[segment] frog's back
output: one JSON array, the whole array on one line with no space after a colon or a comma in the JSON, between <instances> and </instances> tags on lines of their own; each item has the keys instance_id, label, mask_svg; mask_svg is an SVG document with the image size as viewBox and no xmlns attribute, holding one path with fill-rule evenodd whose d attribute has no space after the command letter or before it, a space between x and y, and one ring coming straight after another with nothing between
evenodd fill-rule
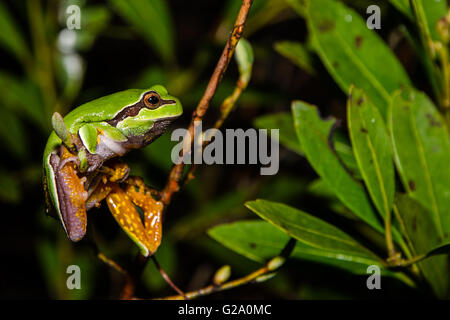
<instances>
[{"instance_id":1,"label":"frog's back","mask_svg":"<svg viewBox=\"0 0 450 320\"><path fill-rule=\"evenodd\" d=\"M71 111L64 117L64 121L69 130L73 133L75 133L83 123L100 122L110 120L122 110L126 106L132 105L140 100L142 94L146 90L138 89L129 89L124 91L118 92L93 100L78 107Z\"/></svg>"}]
</instances>

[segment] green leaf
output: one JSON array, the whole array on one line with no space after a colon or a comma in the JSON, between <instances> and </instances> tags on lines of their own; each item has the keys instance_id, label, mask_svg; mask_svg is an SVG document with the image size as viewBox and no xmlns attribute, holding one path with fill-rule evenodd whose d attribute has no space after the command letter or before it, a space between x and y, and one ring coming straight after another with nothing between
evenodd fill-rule
<instances>
[{"instance_id":1,"label":"green leaf","mask_svg":"<svg viewBox=\"0 0 450 320\"><path fill-rule=\"evenodd\" d=\"M443 118L429 98L423 93L409 89L395 93L389 115L389 127L392 137L396 165L403 184L409 195L420 202L424 207L430 210L437 232L442 242L450 238L450 172L447 168L450 161L450 141L448 131Z\"/></svg>"},{"instance_id":2,"label":"green leaf","mask_svg":"<svg viewBox=\"0 0 450 320\"><path fill-rule=\"evenodd\" d=\"M296 136L296 131L292 115L286 112L279 112L279 113L263 115L257 118L253 122L254 126L261 129L267 129L270 134L270 129L279 129L279 139L281 144L285 147L304 157L304 153L301 147L300 142ZM333 137L334 148L347 169L350 170L353 176L358 179L361 177L352 148L346 138L344 138L338 131Z\"/></svg>"},{"instance_id":3,"label":"green leaf","mask_svg":"<svg viewBox=\"0 0 450 320\"><path fill-rule=\"evenodd\" d=\"M304 154L302 150L299 142L296 136L295 128L293 122L292 115L286 112L280 112L282 113L270 114L261 116L255 119L253 123L255 127L262 129L267 129L270 134L270 129L279 129L279 139L281 144L287 148L299 154L300 156Z\"/></svg>"},{"instance_id":4,"label":"green leaf","mask_svg":"<svg viewBox=\"0 0 450 320\"><path fill-rule=\"evenodd\" d=\"M362 177L355 157L354 152L349 139L346 132L342 130L337 129L333 134L333 145L336 152L343 164L355 179L362 180Z\"/></svg>"},{"instance_id":5,"label":"green leaf","mask_svg":"<svg viewBox=\"0 0 450 320\"><path fill-rule=\"evenodd\" d=\"M415 17L415 21L417 24L424 41L429 41L429 39L436 41L440 40L437 30L437 24L438 20L446 16L447 10L447 1L443 0L410 0ZM424 43L426 45L430 44Z\"/></svg>"},{"instance_id":6,"label":"green leaf","mask_svg":"<svg viewBox=\"0 0 450 320\"><path fill-rule=\"evenodd\" d=\"M411 9L409 0L390 0L391 4L397 8L398 10L411 19L413 19L413 13Z\"/></svg>"},{"instance_id":7,"label":"green leaf","mask_svg":"<svg viewBox=\"0 0 450 320\"><path fill-rule=\"evenodd\" d=\"M240 79L245 86L247 85L251 77L254 58L253 50L251 45L245 38L241 38L238 43L236 47L235 56L237 62L240 75Z\"/></svg>"},{"instance_id":8,"label":"green leaf","mask_svg":"<svg viewBox=\"0 0 450 320\"><path fill-rule=\"evenodd\" d=\"M15 57L22 61L29 58L30 54L26 45L26 43L16 23L4 5L0 2L0 46L7 50Z\"/></svg>"},{"instance_id":9,"label":"green leaf","mask_svg":"<svg viewBox=\"0 0 450 320\"><path fill-rule=\"evenodd\" d=\"M327 201L327 205L328 205L330 209L348 219L355 220L359 220L357 216L356 216L337 198L335 193L322 179L318 178L309 184L308 189L307 188L308 193L314 196L319 197Z\"/></svg>"},{"instance_id":10,"label":"green leaf","mask_svg":"<svg viewBox=\"0 0 450 320\"><path fill-rule=\"evenodd\" d=\"M336 194L336 195L352 212L378 231L382 232L383 228L379 221L376 213L373 209L368 196L363 187L360 183L353 179L349 172L345 169L329 144L329 139L330 133L335 122L333 119L327 120L323 120L320 118L316 107L298 101L294 101L292 106L292 110L298 137L308 160L313 168L318 174Z\"/></svg>"},{"instance_id":11,"label":"green leaf","mask_svg":"<svg viewBox=\"0 0 450 320\"><path fill-rule=\"evenodd\" d=\"M435 247L429 251L426 255L426 257L430 257L443 254L449 254L450 252L450 242L448 241Z\"/></svg>"},{"instance_id":12,"label":"green leaf","mask_svg":"<svg viewBox=\"0 0 450 320\"><path fill-rule=\"evenodd\" d=\"M411 242L413 247L413 253L416 255L428 255L426 259L418 263L418 265L424 276L433 288L437 296L444 297L447 293L449 285L448 269L449 271L448 256L433 256L448 246L443 246L429 211L422 206L408 195L400 194L396 198L396 204L399 210L399 213L403 220L408 238Z\"/></svg>"},{"instance_id":13,"label":"green leaf","mask_svg":"<svg viewBox=\"0 0 450 320\"><path fill-rule=\"evenodd\" d=\"M146 38L149 44L154 47L162 60L167 63L171 63L175 61L174 26L167 1L161 0L130 0L126 1L118 0L109 0L114 9L131 25Z\"/></svg>"},{"instance_id":14,"label":"green leaf","mask_svg":"<svg viewBox=\"0 0 450 320\"><path fill-rule=\"evenodd\" d=\"M307 13L305 12L307 11L306 4L307 2L303 0L285 0L297 13L299 15L302 17L305 17Z\"/></svg>"},{"instance_id":15,"label":"green leaf","mask_svg":"<svg viewBox=\"0 0 450 320\"><path fill-rule=\"evenodd\" d=\"M382 116L374 105L370 102L365 94L362 90L356 88L352 88L349 94L349 98L347 108L348 126L354 152L365 183L373 202L381 215L385 217L391 212L395 191L395 178L393 161L390 141Z\"/></svg>"},{"instance_id":16,"label":"green leaf","mask_svg":"<svg viewBox=\"0 0 450 320\"><path fill-rule=\"evenodd\" d=\"M307 13L309 30L313 37L314 47L328 70L343 91L347 93L351 83L363 89L385 118L390 101L391 93L403 86L408 86L411 82L402 66L388 47L375 32L367 28L366 23L357 13L338 2L333 0L315 0L309 2Z\"/></svg>"},{"instance_id":17,"label":"green leaf","mask_svg":"<svg viewBox=\"0 0 450 320\"><path fill-rule=\"evenodd\" d=\"M246 201L246 206L261 217L274 225L296 239L314 248L330 251L353 257L352 259L364 261L366 259L373 260L378 260L375 255L341 230L313 216L295 208L280 203L264 200Z\"/></svg>"},{"instance_id":18,"label":"green leaf","mask_svg":"<svg viewBox=\"0 0 450 320\"><path fill-rule=\"evenodd\" d=\"M299 42L287 41L281 41L276 43L274 47L277 52L288 59L298 67L312 75L316 74L316 71L313 65L314 65L313 57L311 53L303 44Z\"/></svg>"},{"instance_id":19,"label":"green leaf","mask_svg":"<svg viewBox=\"0 0 450 320\"><path fill-rule=\"evenodd\" d=\"M228 224L223 224L215 227L208 230L208 235L226 247L252 260L259 262L264 262L269 259L280 254L280 253L289 240L290 236L267 222L254 220L252 221L240 221ZM357 274L367 274L367 266L375 264L380 266L380 262L375 258L370 256L363 259L350 255L346 255L333 251L329 251L313 247L298 241L290 257L296 259L298 259L330 265Z\"/></svg>"}]
</instances>

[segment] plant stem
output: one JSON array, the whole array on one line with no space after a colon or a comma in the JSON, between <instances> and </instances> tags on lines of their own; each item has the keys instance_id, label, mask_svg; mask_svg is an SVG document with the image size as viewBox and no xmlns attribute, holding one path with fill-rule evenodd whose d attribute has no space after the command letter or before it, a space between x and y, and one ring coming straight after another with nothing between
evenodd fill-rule
<instances>
[{"instance_id":1,"label":"plant stem","mask_svg":"<svg viewBox=\"0 0 450 320\"><path fill-rule=\"evenodd\" d=\"M191 122L188 128L190 136L189 143L189 151L192 147L192 143L194 138L194 123L202 120L210 105L211 100L213 98L232 57L237 44L242 35L247 17L252 4L254 0L243 0L231 34L228 40L216 66L205 91L197 107L192 116ZM182 180L184 164L182 161L183 155L182 153L179 158L181 161L172 167L165 187L161 193L161 201L164 203L164 211L171 201L173 194L180 190L180 184ZM135 284L141 274L148 260L139 253L136 260L135 269L130 280L126 282L121 295L121 299L130 299L134 296ZM184 138L184 141L189 140Z\"/></svg>"},{"instance_id":2,"label":"plant stem","mask_svg":"<svg viewBox=\"0 0 450 320\"><path fill-rule=\"evenodd\" d=\"M252 273L241 278L236 279L232 281L226 282L218 286L213 284L211 284L206 287L194 291L188 292L183 295L178 295L155 299L158 300L179 300L192 299L213 293L231 289L247 284L254 282L258 278L266 274L271 273L268 269L267 265L266 265Z\"/></svg>"},{"instance_id":3,"label":"plant stem","mask_svg":"<svg viewBox=\"0 0 450 320\"><path fill-rule=\"evenodd\" d=\"M173 289L181 296L185 298L186 298L186 296L184 292L176 286L164 270L163 270L158 262L154 256L151 256L152 259L155 264L156 267L164 279L169 285L169 286Z\"/></svg>"},{"instance_id":4,"label":"plant stem","mask_svg":"<svg viewBox=\"0 0 450 320\"><path fill-rule=\"evenodd\" d=\"M296 241L295 239L291 238L286 245L280 254L280 255L269 260L264 266L253 272L245 276L219 285L211 284L203 288L180 295L171 296L155 299L158 300L177 300L192 299L214 293L238 287L246 284L265 281L271 278L279 269L290 255L295 247ZM278 263L274 266L274 260L279 260L283 263Z\"/></svg>"},{"instance_id":5,"label":"plant stem","mask_svg":"<svg viewBox=\"0 0 450 320\"><path fill-rule=\"evenodd\" d=\"M242 35L247 17L252 4L254 0L243 0L242 4L235 22L233 30L229 38L215 69L210 79L207 87L196 109L193 113L192 119L188 129L190 135L188 152L192 148L192 144L194 137L194 123L197 121L201 121L209 107L210 103L227 68L231 59L237 44ZM170 203L172 195L180 189L180 183L182 179L184 164L182 161L183 154L181 153L179 158L180 162L172 167L167 184L166 185L161 194L161 201L166 205Z\"/></svg>"}]
</instances>

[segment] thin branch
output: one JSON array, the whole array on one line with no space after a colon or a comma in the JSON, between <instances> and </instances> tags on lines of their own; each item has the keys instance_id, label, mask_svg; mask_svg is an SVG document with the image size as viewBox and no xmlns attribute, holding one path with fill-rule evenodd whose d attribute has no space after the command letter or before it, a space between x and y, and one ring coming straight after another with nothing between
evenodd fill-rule
<instances>
[{"instance_id":1,"label":"thin branch","mask_svg":"<svg viewBox=\"0 0 450 320\"><path fill-rule=\"evenodd\" d=\"M163 270L158 262L154 256L151 256L152 259L155 264L156 268L157 268L161 275L171 288L175 290L180 296L185 297L185 295L183 291L176 286L164 270Z\"/></svg>"},{"instance_id":2,"label":"thin branch","mask_svg":"<svg viewBox=\"0 0 450 320\"><path fill-rule=\"evenodd\" d=\"M102 262L103 262L120 273L126 276L127 277L129 276L126 270L124 269L118 264L113 260L106 257L103 253L99 252L98 251L97 256Z\"/></svg>"},{"instance_id":3,"label":"thin branch","mask_svg":"<svg viewBox=\"0 0 450 320\"><path fill-rule=\"evenodd\" d=\"M183 295L178 295L155 299L156 300L181 300L198 298L198 297L238 287L246 284L255 283L258 278L270 273L273 273L268 270L267 265L263 266L263 267L248 275L238 279L224 283L218 286L213 284L209 285L206 287L194 291L188 292Z\"/></svg>"},{"instance_id":4,"label":"thin branch","mask_svg":"<svg viewBox=\"0 0 450 320\"><path fill-rule=\"evenodd\" d=\"M197 107L192 116L191 122L188 128L188 132L189 140L185 139L182 141L187 141L189 145L188 151L191 150L194 137L194 125L196 121L201 121L208 109L211 101L214 96L226 70L230 62L238 42L242 35L247 17L252 4L254 0L243 0L231 34L221 55L204 93ZM184 164L182 161L183 157L183 150L180 155L178 164L174 165L171 170L166 185L160 194L160 200L164 203L164 211L171 201L173 194L180 190L180 184L182 180ZM138 253L135 269L127 280L121 295L121 299L130 299L133 297L137 278L138 280L142 272L148 259Z\"/></svg>"},{"instance_id":5,"label":"thin branch","mask_svg":"<svg viewBox=\"0 0 450 320\"><path fill-rule=\"evenodd\" d=\"M203 96L200 101L196 109L193 113L191 122L188 128L188 152L191 150L194 137L194 122L202 120L210 105L210 103L215 94L219 84L229 64L237 44L242 35L247 17L253 0L243 0L241 7L234 25L234 27L220 58L212 75ZM173 194L179 191L183 173L184 163L182 162L183 156L183 150L180 155L178 164L173 166L169 175L169 179L161 194L161 201L167 206L170 202Z\"/></svg>"},{"instance_id":6,"label":"thin branch","mask_svg":"<svg viewBox=\"0 0 450 320\"><path fill-rule=\"evenodd\" d=\"M272 278L290 255L295 247L296 241L295 239L291 238L282 251L279 256L277 256L268 261L263 267L245 276L219 285L211 284L204 288L178 295L155 299L158 300L177 300L192 299L213 293L231 289L248 284L262 282Z\"/></svg>"}]
</instances>

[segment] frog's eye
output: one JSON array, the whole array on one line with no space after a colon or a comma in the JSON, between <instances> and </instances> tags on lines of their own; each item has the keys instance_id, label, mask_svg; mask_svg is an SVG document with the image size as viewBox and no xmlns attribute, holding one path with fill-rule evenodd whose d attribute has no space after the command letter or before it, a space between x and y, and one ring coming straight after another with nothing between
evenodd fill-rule
<instances>
[{"instance_id":1,"label":"frog's eye","mask_svg":"<svg viewBox=\"0 0 450 320\"><path fill-rule=\"evenodd\" d=\"M144 102L146 106L147 107L151 109L155 109L159 106L161 99L158 93L154 92L148 92L144 97Z\"/></svg>"}]
</instances>

